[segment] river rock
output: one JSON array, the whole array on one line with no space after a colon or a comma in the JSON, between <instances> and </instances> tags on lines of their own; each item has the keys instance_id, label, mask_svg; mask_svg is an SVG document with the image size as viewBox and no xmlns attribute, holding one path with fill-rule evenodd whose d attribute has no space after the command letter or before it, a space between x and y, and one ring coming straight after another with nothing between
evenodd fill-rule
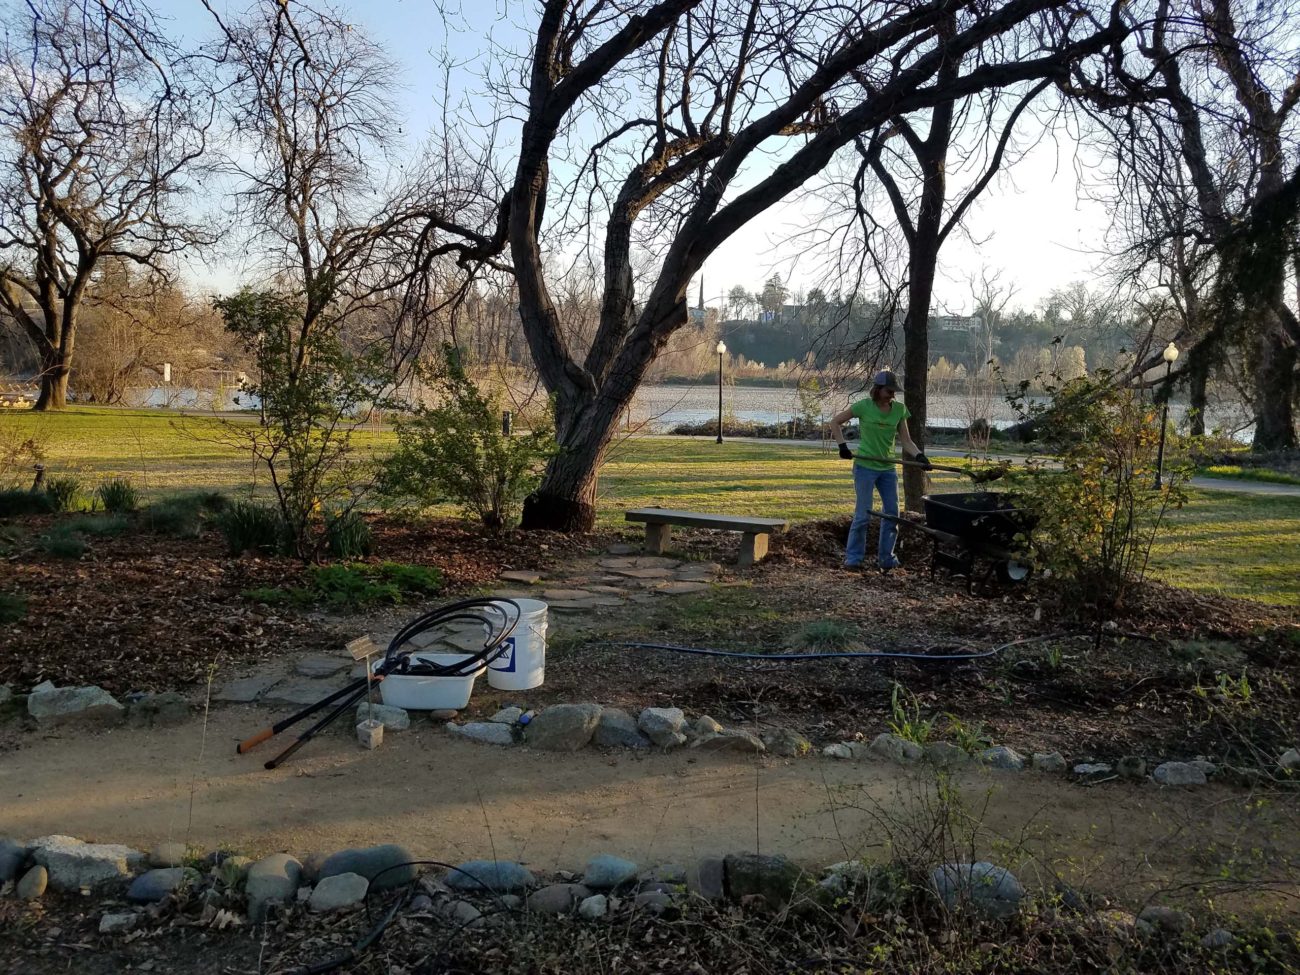
<instances>
[{"instance_id":1,"label":"river rock","mask_svg":"<svg viewBox=\"0 0 1300 975\"><path fill-rule=\"evenodd\" d=\"M480 743L505 746L512 745L514 740L510 726L489 722L469 722L461 725L448 721L445 726L446 730L452 735Z\"/></svg>"},{"instance_id":2,"label":"river rock","mask_svg":"<svg viewBox=\"0 0 1300 975\"><path fill-rule=\"evenodd\" d=\"M1190 930L1194 922L1192 916L1184 911L1160 905L1149 905L1142 910L1137 917L1139 921L1145 922L1158 932L1168 935L1180 935Z\"/></svg>"},{"instance_id":3,"label":"river rock","mask_svg":"<svg viewBox=\"0 0 1300 975\"><path fill-rule=\"evenodd\" d=\"M762 736L762 741L769 753L782 757L798 758L808 755L812 749L811 742L799 732L787 727L779 727L767 731Z\"/></svg>"},{"instance_id":4,"label":"river rock","mask_svg":"<svg viewBox=\"0 0 1300 975\"><path fill-rule=\"evenodd\" d=\"M489 722L508 725L513 725L517 723L522 716L524 712L522 708L515 706L509 706L499 710L489 718Z\"/></svg>"},{"instance_id":5,"label":"river rock","mask_svg":"<svg viewBox=\"0 0 1300 975\"><path fill-rule=\"evenodd\" d=\"M516 861L472 860L460 864L456 869L448 871L443 881L447 887L457 890L481 893L487 891L505 893L526 889L536 883L532 873Z\"/></svg>"},{"instance_id":6,"label":"river rock","mask_svg":"<svg viewBox=\"0 0 1300 975\"><path fill-rule=\"evenodd\" d=\"M1146 762L1142 757L1134 755L1121 757L1116 764L1116 772L1121 778L1129 780L1139 780L1146 777Z\"/></svg>"},{"instance_id":7,"label":"river rock","mask_svg":"<svg viewBox=\"0 0 1300 975\"><path fill-rule=\"evenodd\" d=\"M954 743L942 741L936 741L924 747L924 757L927 762L940 768L956 768L971 764L973 760L972 756L964 749Z\"/></svg>"},{"instance_id":8,"label":"river rock","mask_svg":"<svg viewBox=\"0 0 1300 975\"><path fill-rule=\"evenodd\" d=\"M718 734L723 731L723 726L717 721L709 715L703 715L695 721L692 730L695 737L706 737Z\"/></svg>"},{"instance_id":9,"label":"river rock","mask_svg":"<svg viewBox=\"0 0 1300 975\"><path fill-rule=\"evenodd\" d=\"M596 890L606 890L618 887L635 879L639 868L634 862L608 854L601 854L591 858L586 864L583 880L585 885Z\"/></svg>"},{"instance_id":10,"label":"river rock","mask_svg":"<svg viewBox=\"0 0 1300 975\"><path fill-rule=\"evenodd\" d=\"M1112 769L1111 764L1103 763L1078 763L1073 768L1073 773L1084 778L1096 778L1112 774Z\"/></svg>"},{"instance_id":11,"label":"river rock","mask_svg":"<svg viewBox=\"0 0 1300 975\"><path fill-rule=\"evenodd\" d=\"M17 884L15 892L17 897L24 900L32 900L39 899L46 891L49 880L49 874L47 868L38 864L27 870Z\"/></svg>"},{"instance_id":12,"label":"river rock","mask_svg":"<svg viewBox=\"0 0 1300 975\"><path fill-rule=\"evenodd\" d=\"M15 879L26 862L29 852L26 846L8 838L0 838L0 885Z\"/></svg>"},{"instance_id":13,"label":"river rock","mask_svg":"<svg viewBox=\"0 0 1300 975\"><path fill-rule=\"evenodd\" d=\"M289 901L295 897L301 881L301 865L297 859L284 853L277 853L263 858L252 864L247 873L245 884L249 916L255 922L262 921L266 915L267 906L272 903Z\"/></svg>"},{"instance_id":14,"label":"river rock","mask_svg":"<svg viewBox=\"0 0 1300 975\"><path fill-rule=\"evenodd\" d=\"M1045 753L1034 753L1032 757L1032 765L1035 770L1051 773L1063 772L1067 766L1065 759L1058 751Z\"/></svg>"},{"instance_id":15,"label":"river rock","mask_svg":"<svg viewBox=\"0 0 1300 975\"><path fill-rule=\"evenodd\" d=\"M1300 749L1295 748L1291 748L1283 752L1279 758L1278 763L1280 769L1285 772L1293 772L1300 771Z\"/></svg>"},{"instance_id":16,"label":"river rock","mask_svg":"<svg viewBox=\"0 0 1300 975\"><path fill-rule=\"evenodd\" d=\"M587 920L597 920L604 917L608 910L608 900L606 896L601 894L595 894L583 900L579 906L578 912L581 917Z\"/></svg>"},{"instance_id":17,"label":"river rock","mask_svg":"<svg viewBox=\"0 0 1300 975\"><path fill-rule=\"evenodd\" d=\"M386 731L399 732L409 729L411 722L409 714L405 709L395 706L365 702L359 705L356 712L354 724L359 724L365 721L374 720L380 721Z\"/></svg>"},{"instance_id":18,"label":"river rock","mask_svg":"<svg viewBox=\"0 0 1300 975\"><path fill-rule=\"evenodd\" d=\"M1215 928L1204 936L1200 943L1203 948L1210 950L1221 949L1231 947L1236 940L1234 935L1225 928Z\"/></svg>"},{"instance_id":19,"label":"river rock","mask_svg":"<svg viewBox=\"0 0 1300 975\"><path fill-rule=\"evenodd\" d=\"M529 722L525 734L525 742L531 746L543 750L573 752L581 749L591 742L602 708L595 703L555 705L544 709Z\"/></svg>"},{"instance_id":20,"label":"river rock","mask_svg":"<svg viewBox=\"0 0 1300 975\"><path fill-rule=\"evenodd\" d=\"M346 849L333 854L324 860L319 869L319 880L350 873L358 875L371 882L374 890L379 891L403 886L415 880L418 875L418 866L411 862L417 858L405 847L395 844L384 844L366 848Z\"/></svg>"},{"instance_id":21,"label":"river rock","mask_svg":"<svg viewBox=\"0 0 1300 975\"><path fill-rule=\"evenodd\" d=\"M624 747L638 749L650 748L651 741L638 730L637 721L625 711L615 708L604 708L600 715L592 739L593 744L603 747Z\"/></svg>"},{"instance_id":22,"label":"river rock","mask_svg":"<svg viewBox=\"0 0 1300 975\"><path fill-rule=\"evenodd\" d=\"M1180 762L1167 762L1156 767L1153 773L1153 778L1157 784L1174 787L1185 787L1205 785L1207 781L1204 771L1192 764Z\"/></svg>"},{"instance_id":23,"label":"river rock","mask_svg":"<svg viewBox=\"0 0 1300 975\"><path fill-rule=\"evenodd\" d=\"M122 720L125 715L125 708L105 690L97 686L56 688L31 694L27 698L28 714L41 725L54 726L72 723L81 724L111 724Z\"/></svg>"},{"instance_id":24,"label":"river rock","mask_svg":"<svg viewBox=\"0 0 1300 975\"><path fill-rule=\"evenodd\" d=\"M655 915L663 914L666 910L672 906L672 898L669 893L657 890L650 890L637 893L633 900L634 907L639 910L645 910Z\"/></svg>"},{"instance_id":25,"label":"river rock","mask_svg":"<svg viewBox=\"0 0 1300 975\"><path fill-rule=\"evenodd\" d=\"M1002 770L1019 771L1023 770L1026 764L1023 756L1008 746L995 746L980 752L980 759L982 763L989 767Z\"/></svg>"},{"instance_id":26,"label":"river rock","mask_svg":"<svg viewBox=\"0 0 1300 975\"><path fill-rule=\"evenodd\" d=\"M856 757L855 750L852 743L836 743L825 746L822 750L823 757L841 760L851 760Z\"/></svg>"},{"instance_id":27,"label":"river rock","mask_svg":"<svg viewBox=\"0 0 1300 975\"><path fill-rule=\"evenodd\" d=\"M920 745L890 733L883 733L876 736L868 747L869 752L875 756L900 765L910 765L920 761L924 755L924 751Z\"/></svg>"},{"instance_id":28,"label":"river rock","mask_svg":"<svg viewBox=\"0 0 1300 975\"><path fill-rule=\"evenodd\" d=\"M690 748L706 751L730 751L761 754L766 751L766 746L758 737L747 731L736 729L725 729L718 733L695 739L691 744Z\"/></svg>"},{"instance_id":29,"label":"river rock","mask_svg":"<svg viewBox=\"0 0 1300 975\"><path fill-rule=\"evenodd\" d=\"M717 857L703 857L686 869L686 888L693 894L708 900L720 900L726 897L726 882L725 859Z\"/></svg>"},{"instance_id":30,"label":"river rock","mask_svg":"<svg viewBox=\"0 0 1300 975\"><path fill-rule=\"evenodd\" d=\"M671 748L685 743L687 737L684 733L685 719L680 708L644 708L638 719L638 728L657 746L664 748Z\"/></svg>"},{"instance_id":31,"label":"river rock","mask_svg":"<svg viewBox=\"0 0 1300 975\"><path fill-rule=\"evenodd\" d=\"M345 872L331 875L320 880L313 890L308 901L308 909L314 913L328 913L346 909L360 903L364 900L371 885L368 878L357 873Z\"/></svg>"},{"instance_id":32,"label":"river rock","mask_svg":"<svg viewBox=\"0 0 1300 975\"><path fill-rule=\"evenodd\" d=\"M113 844L89 844L69 836L53 835L34 840L32 854L34 861L48 869L50 885L57 890L74 891L130 876L147 861L145 854L125 846Z\"/></svg>"},{"instance_id":33,"label":"river rock","mask_svg":"<svg viewBox=\"0 0 1300 975\"><path fill-rule=\"evenodd\" d=\"M729 854L724 860L727 895L735 901L750 895L761 895L769 905L778 906L789 900L801 876L801 870L782 855Z\"/></svg>"},{"instance_id":34,"label":"river rock","mask_svg":"<svg viewBox=\"0 0 1300 975\"><path fill-rule=\"evenodd\" d=\"M0 709L11 702L14 695L11 687L7 684L0 684Z\"/></svg>"},{"instance_id":35,"label":"river rock","mask_svg":"<svg viewBox=\"0 0 1300 975\"><path fill-rule=\"evenodd\" d=\"M949 863L935 868L930 874L930 887L950 912L961 906L967 906L982 916L994 919L1010 917L1018 911L1025 892L1016 877L1003 867L982 861L971 863Z\"/></svg>"},{"instance_id":36,"label":"river rock","mask_svg":"<svg viewBox=\"0 0 1300 975\"><path fill-rule=\"evenodd\" d=\"M555 915L573 913L579 904L593 894L586 885L574 883L559 883L543 887L529 895L526 901L527 909L534 913Z\"/></svg>"},{"instance_id":37,"label":"river rock","mask_svg":"<svg viewBox=\"0 0 1300 975\"><path fill-rule=\"evenodd\" d=\"M188 882L196 882L199 878L197 871L178 866L152 869L134 879L127 890L126 897L128 902L139 904L147 904L159 902Z\"/></svg>"}]
</instances>

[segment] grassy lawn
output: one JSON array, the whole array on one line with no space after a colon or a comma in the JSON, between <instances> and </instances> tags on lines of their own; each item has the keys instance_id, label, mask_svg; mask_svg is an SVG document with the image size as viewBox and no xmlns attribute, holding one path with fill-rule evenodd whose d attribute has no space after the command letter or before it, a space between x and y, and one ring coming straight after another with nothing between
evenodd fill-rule
<instances>
[{"instance_id":1,"label":"grassy lawn","mask_svg":"<svg viewBox=\"0 0 1300 975\"><path fill-rule=\"evenodd\" d=\"M804 519L850 513L853 504L849 465L829 452L803 446L678 439L636 439L616 444L600 480L601 522L621 525L623 508L648 505ZM152 410L132 411L86 407L55 414L0 413L0 436L7 426L43 440L51 473L76 473L89 486L109 477L128 477L150 498L197 486L246 493L252 483L258 494L267 491L267 476L227 441L220 420ZM1171 516L1175 529L1152 553L1156 576L1188 589L1256 599L1280 605L1300 606L1300 499L1192 490L1189 506ZM380 452L393 443L392 433L364 430L359 445ZM962 490L967 482L958 476L934 476L935 490Z\"/></svg>"}]
</instances>

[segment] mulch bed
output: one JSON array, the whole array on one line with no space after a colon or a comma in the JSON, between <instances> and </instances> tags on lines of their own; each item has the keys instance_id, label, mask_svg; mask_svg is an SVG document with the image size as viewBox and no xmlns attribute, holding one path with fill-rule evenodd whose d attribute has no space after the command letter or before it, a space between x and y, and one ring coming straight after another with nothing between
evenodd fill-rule
<instances>
[{"instance_id":1,"label":"mulch bed","mask_svg":"<svg viewBox=\"0 0 1300 975\"><path fill-rule=\"evenodd\" d=\"M466 717L490 711L513 696L532 706L586 699L635 711L649 705L673 705L729 723L792 725L820 743L884 731L895 683L924 715L937 716L936 735L952 732L950 716L1022 751L1058 749L1070 756L1174 758L1207 754L1241 760L1276 753L1300 740L1300 616L1293 612L1151 584L1130 595L1125 611L1098 637L1079 623L1070 592L1046 581L969 595L963 583L927 572L928 543L903 550L907 573L849 573L838 569L848 519L798 524L758 567L728 575L733 584L694 596L658 597L614 613L553 617L545 686L524 696L492 692L481 681ZM252 588L302 585L307 569L294 559L230 557L213 531L193 541L136 533L90 540L90 551L79 560L56 559L29 548L9 555L0 589L27 599L26 617L1 629L0 680L21 691L46 678L58 684L98 684L116 695L203 685L215 665L224 679L250 664L338 644L374 626L374 612L349 615L266 607L240 594ZM375 561L393 561L440 568L447 598L495 585L504 569L540 570L553 579L584 570L616 537L509 533L493 540L466 522L374 519ZM800 627L829 619L857 627L851 649L932 653L974 652L1023 641L990 658L954 664L907 660L832 660L798 664L722 660L622 647L627 640L744 650L796 649ZM673 545L688 558L734 563L737 537L728 533L678 532ZM1248 673L1251 701L1222 700L1216 691L1217 671L1233 676ZM40 518L23 522L32 538L47 526Z\"/></svg>"}]
</instances>

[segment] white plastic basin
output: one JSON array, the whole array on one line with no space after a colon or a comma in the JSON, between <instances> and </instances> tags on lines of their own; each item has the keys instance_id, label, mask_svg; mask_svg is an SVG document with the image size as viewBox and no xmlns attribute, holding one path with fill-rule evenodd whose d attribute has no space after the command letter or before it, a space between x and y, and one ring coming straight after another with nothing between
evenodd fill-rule
<instances>
[{"instance_id":1,"label":"white plastic basin","mask_svg":"<svg viewBox=\"0 0 1300 975\"><path fill-rule=\"evenodd\" d=\"M486 665L480 665L475 671L461 677L441 677L429 675L409 675L393 674L386 676L380 685L381 699L384 704L411 710L464 709L469 702L476 678L486 670ZM416 665L421 661L443 666L465 661L471 654L430 652L410 655L411 665ZM377 669L383 661L379 660L374 665Z\"/></svg>"}]
</instances>

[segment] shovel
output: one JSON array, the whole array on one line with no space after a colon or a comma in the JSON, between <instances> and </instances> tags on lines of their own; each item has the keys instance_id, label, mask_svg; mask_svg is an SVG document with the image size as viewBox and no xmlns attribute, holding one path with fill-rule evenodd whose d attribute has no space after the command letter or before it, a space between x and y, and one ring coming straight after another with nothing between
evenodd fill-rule
<instances>
[{"instance_id":1,"label":"shovel","mask_svg":"<svg viewBox=\"0 0 1300 975\"><path fill-rule=\"evenodd\" d=\"M877 463L893 464L925 470L935 470L955 473L970 477L976 483L985 483L999 479L1007 473L1009 465L1005 463L980 470L972 470L960 467L935 464L923 464L914 460L883 458L862 456L861 459Z\"/></svg>"}]
</instances>

